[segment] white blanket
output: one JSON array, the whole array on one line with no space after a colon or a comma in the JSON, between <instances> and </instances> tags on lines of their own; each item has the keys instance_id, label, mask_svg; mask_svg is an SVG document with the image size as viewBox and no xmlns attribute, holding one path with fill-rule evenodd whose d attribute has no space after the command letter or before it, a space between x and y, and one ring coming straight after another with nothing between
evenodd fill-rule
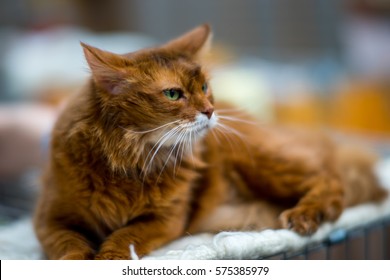
<instances>
[{"instance_id":1,"label":"white blanket","mask_svg":"<svg viewBox=\"0 0 390 280\"><path fill-rule=\"evenodd\" d=\"M184 237L175 241L168 245L152 253L143 259L254 259L282 252L298 250L309 244L322 241L329 237L336 237L343 234L346 230L378 220L385 217L390 217L390 196L382 204L367 204L347 209L335 223L331 224L329 223L323 224L315 234L309 237L303 237L289 230L266 230L259 232L222 232L216 235L208 234L202 234ZM0 227L0 259L42 259L43 255L38 242L35 237L32 227L31 219L28 218L17 221L10 225ZM384 186L390 190L390 158L379 163L377 167L377 173Z\"/></svg>"}]
</instances>

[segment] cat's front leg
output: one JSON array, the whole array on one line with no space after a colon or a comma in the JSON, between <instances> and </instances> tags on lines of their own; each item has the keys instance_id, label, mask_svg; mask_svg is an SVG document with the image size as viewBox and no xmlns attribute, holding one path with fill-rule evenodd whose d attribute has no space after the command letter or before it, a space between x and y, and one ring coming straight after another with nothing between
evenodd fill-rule
<instances>
[{"instance_id":1,"label":"cat's front leg","mask_svg":"<svg viewBox=\"0 0 390 280\"><path fill-rule=\"evenodd\" d=\"M304 194L295 207L289 209L282 212L279 218L281 223L282 227L291 229L300 234L303 235L313 234L324 221L335 221L341 214L344 207L344 193L343 188L337 176L328 175L318 176L313 180L312 178L309 182L305 182L302 184L310 184L306 187L310 189Z\"/></svg>"},{"instance_id":2,"label":"cat's front leg","mask_svg":"<svg viewBox=\"0 0 390 280\"><path fill-rule=\"evenodd\" d=\"M105 240L101 246L99 251L95 257L95 259L108 260L126 260L131 259L130 245L134 245L134 250L138 257L141 257L146 255L152 251L177 238L183 234L184 226L184 219L178 216L168 217L160 217L156 216L152 218L149 217L142 221L138 221L115 231Z\"/></svg>"},{"instance_id":3,"label":"cat's front leg","mask_svg":"<svg viewBox=\"0 0 390 280\"><path fill-rule=\"evenodd\" d=\"M44 250L46 254L49 259L74 260L82 260L93 259L95 252L90 243L83 235L76 231L67 228L62 225L58 224L52 224L43 226L37 229L37 234L43 246Z\"/></svg>"},{"instance_id":4,"label":"cat's front leg","mask_svg":"<svg viewBox=\"0 0 390 280\"><path fill-rule=\"evenodd\" d=\"M73 260L80 260L93 259L95 254L95 249L96 245L92 242L92 238L87 234L93 226L84 217L82 214L82 209L73 204L60 204L57 200L54 204L41 200L34 219L34 225L37 237L40 241L46 255L50 259ZM55 205L59 208L53 208L52 205ZM61 213L58 209L64 210ZM42 203L46 202L46 206Z\"/></svg>"}]
</instances>

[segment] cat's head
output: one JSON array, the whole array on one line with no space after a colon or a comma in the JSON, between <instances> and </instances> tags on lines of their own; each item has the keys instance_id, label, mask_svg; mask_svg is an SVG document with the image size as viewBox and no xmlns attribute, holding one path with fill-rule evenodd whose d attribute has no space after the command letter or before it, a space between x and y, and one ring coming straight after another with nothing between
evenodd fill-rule
<instances>
[{"instance_id":1,"label":"cat's head","mask_svg":"<svg viewBox=\"0 0 390 280\"><path fill-rule=\"evenodd\" d=\"M207 130L216 124L217 118L214 112L214 103L207 73L201 64L202 56L208 49L211 35L209 25L202 25L179 37L159 47L141 50L136 52L120 55L98 49L82 43L86 59L92 72L93 90L101 110L102 118L106 118L107 125L119 127L131 132L148 134L148 139L152 142L159 142L163 145L171 145L183 138L185 133L194 137L204 135Z\"/></svg>"}]
</instances>

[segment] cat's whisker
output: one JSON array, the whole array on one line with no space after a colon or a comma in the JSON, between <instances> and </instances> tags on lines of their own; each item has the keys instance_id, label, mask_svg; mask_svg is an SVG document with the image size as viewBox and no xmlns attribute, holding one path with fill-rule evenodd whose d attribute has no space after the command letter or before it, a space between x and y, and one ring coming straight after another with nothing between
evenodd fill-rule
<instances>
[{"instance_id":1,"label":"cat's whisker","mask_svg":"<svg viewBox=\"0 0 390 280\"><path fill-rule=\"evenodd\" d=\"M175 143L172 148L171 151L170 155L167 157L169 158L171 154L171 153L175 151L176 153L174 161L174 165L173 172L174 176L176 174L177 160L178 156L178 152L180 145L182 141L185 136L186 132L184 131L182 131L177 138ZM178 149L175 148L178 147Z\"/></svg>"},{"instance_id":2,"label":"cat's whisker","mask_svg":"<svg viewBox=\"0 0 390 280\"><path fill-rule=\"evenodd\" d=\"M221 127L223 129L227 132L231 133L237 136L239 137L237 138L243 139L245 136L241 133L239 132L235 129L225 124L219 123L217 123L217 127Z\"/></svg>"},{"instance_id":3,"label":"cat's whisker","mask_svg":"<svg viewBox=\"0 0 390 280\"><path fill-rule=\"evenodd\" d=\"M250 151L250 147L249 147L247 142L245 141L244 140L244 135L233 128L232 128L227 125L220 123L218 123L217 126L223 135L226 133L222 133L222 131L227 132L226 135L232 134L238 137L235 138L238 138L244 145L248 155L253 163L254 161L254 160Z\"/></svg>"},{"instance_id":4,"label":"cat's whisker","mask_svg":"<svg viewBox=\"0 0 390 280\"><path fill-rule=\"evenodd\" d=\"M181 151L179 165L181 165L181 163L184 157L186 152L191 152L191 145L190 147L189 142L190 136L189 131L186 131L185 135L184 136L182 141L181 142L179 149L181 149Z\"/></svg>"},{"instance_id":5,"label":"cat's whisker","mask_svg":"<svg viewBox=\"0 0 390 280\"><path fill-rule=\"evenodd\" d=\"M184 155L184 151L186 150L190 152L190 156L192 160L193 164L195 161L193 153L193 140L196 142L198 138L197 135L200 135L197 129L195 129L195 128L197 124L192 123L191 125L186 128L186 132L183 136L183 139L179 140L181 141L178 148L178 152L177 157L178 155L178 158L180 153L179 164L180 166Z\"/></svg>"},{"instance_id":6,"label":"cat's whisker","mask_svg":"<svg viewBox=\"0 0 390 280\"><path fill-rule=\"evenodd\" d=\"M165 143L180 131L181 127L180 125L179 125L166 132L166 133L162 135L149 152L145 159L145 162L143 168L144 173L144 177L146 176L148 172L152 165L154 159L158 152L164 144ZM150 155L153 151L154 151L153 155L151 156L149 162L148 159ZM148 160L148 164L146 166L146 163Z\"/></svg>"},{"instance_id":7,"label":"cat's whisker","mask_svg":"<svg viewBox=\"0 0 390 280\"><path fill-rule=\"evenodd\" d=\"M179 139L183 137L182 134L183 134L182 132L179 136L172 149L174 152L174 159L173 174L175 177L177 169L178 154L178 150L180 146L180 142L181 143ZM177 146L177 150L176 148Z\"/></svg>"},{"instance_id":8,"label":"cat's whisker","mask_svg":"<svg viewBox=\"0 0 390 280\"><path fill-rule=\"evenodd\" d=\"M192 130L190 131L189 140L189 150L191 153L191 158L193 164L195 162L193 157L193 153L191 152L193 147L192 146Z\"/></svg>"},{"instance_id":9,"label":"cat's whisker","mask_svg":"<svg viewBox=\"0 0 390 280\"><path fill-rule=\"evenodd\" d=\"M153 163L153 161L158 152L161 148L167 141L173 139L171 138L176 137L175 143L172 146L167 157L167 159L164 163L162 170L164 170L164 169L166 165L173 153L178 144L184 136L181 135L186 131L184 130L186 130L192 127L192 123L182 123L172 129L166 133L161 137L160 138L152 148L147 157L146 156L146 161L148 160L148 163L147 162L146 168L144 167L145 176L149 171ZM151 157L150 156L150 154L154 151L153 155ZM150 158L149 161L148 158L150 157Z\"/></svg>"},{"instance_id":10,"label":"cat's whisker","mask_svg":"<svg viewBox=\"0 0 390 280\"><path fill-rule=\"evenodd\" d=\"M219 145L221 145L220 139L219 138L217 134L214 129L211 129L210 131L213 136L216 140Z\"/></svg>"},{"instance_id":11,"label":"cat's whisker","mask_svg":"<svg viewBox=\"0 0 390 280\"><path fill-rule=\"evenodd\" d=\"M186 138L189 136L186 134L188 133L184 134L184 138L182 142L181 140L181 142L178 149L179 149L178 153L180 153L179 166L181 165L182 160L184 156L184 151L186 147ZM180 151L181 148L181 153Z\"/></svg>"},{"instance_id":12,"label":"cat's whisker","mask_svg":"<svg viewBox=\"0 0 390 280\"><path fill-rule=\"evenodd\" d=\"M171 156L174 150L175 146L177 143L179 138L182 133L181 131L180 133L176 140L174 144L169 151L168 156L167 156L165 161L161 169L156 181L158 181L164 170L168 162L169 161L170 161Z\"/></svg>"},{"instance_id":13,"label":"cat's whisker","mask_svg":"<svg viewBox=\"0 0 390 280\"><path fill-rule=\"evenodd\" d=\"M163 135L156 143L152 148L149 153L151 153L154 151L153 155L150 158L149 163L147 167L147 169L151 166L153 161L155 157L159 151L164 145L167 141L172 140L170 139L176 135L176 134L180 132L180 127L175 127ZM145 158L147 159L150 157L148 156Z\"/></svg>"},{"instance_id":14,"label":"cat's whisker","mask_svg":"<svg viewBox=\"0 0 390 280\"><path fill-rule=\"evenodd\" d=\"M194 131L192 127L188 129L188 130L184 136L185 136L182 142L181 149L180 166L181 164L182 158L183 160L185 150L187 150L190 154L191 159L193 163L195 162L193 154L193 144L192 142L194 138L196 131L196 130Z\"/></svg>"},{"instance_id":15,"label":"cat's whisker","mask_svg":"<svg viewBox=\"0 0 390 280\"><path fill-rule=\"evenodd\" d=\"M174 172L173 174L175 177L177 163L177 159L180 152L180 148L181 144L187 141L192 138L193 126L195 126L191 123L180 124L179 126L182 131L180 131L178 136L176 138L175 142L172 146L161 170L157 179L157 181L162 174L166 166L174 152L175 150L177 153L174 160L174 169L173 167ZM183 144L182 157L183 157L185 145ZM192 146L191 144L190 148L191 156L192 154ZM181 158L180 160L180 166L181 164ZM179 148L176 150L177 146ZM190 135L188 138L188 134Z\"/></svg>"},{"instance_id":16,"label":"cat's whisker","mask_svg":"<svg viewBox=\"0 0 390 280\"><path fill-rule=\"evenodd\" d=\"M221 132L221 134L228 140L229 138L229 143L232 149L233 149L232 141L236 142L237 144L237 138L245 144L247 151L248 149L246 141L244 141L244 135L239 132L233 128L232 128L225 124L219 123L217 123L217 127L216 125L217 130ZM231 137L231 135L237 136L235 137Z\"/></svg>"},{"instance_id":17,"label":"cat's whisker","mask_svg":"<svg viewBox=\"0 0 390 280\"><path fill-rule=\"evenodd\" d=\"M125 130L132 133L140 134L144 134L149 133L155 131L156 131L170 125L180 122L182 120L177 120L170 122L162 125L158 127L148 130L142 131L136 131L125 128L121 126L120 127Z\"/></svg>"},{"instance_id":18,"label":"cat's whisker","mask_svg":"<svg viewBox=\"0 0 390 280\"><path fill-rule=\"evenodd\" d=\"M217 112L219 113L223 112L221 113L233 113L231 112L245 113L247 110L239 108L231 108L229 109L218 109Z\"/></svg>"},{"instance_id":19,"label":"cat's whisker","mask_svg":"<svg viewBox=\"0 0 390 280\"><path fill-rule=\"evenodd\" d=\"M258 125L258 123L256 122L243 119L235 117L230 116L218 115L218 118L223 120L237 122L245 123L253 125Z\"/></svg>"},{"instance_id":20,"label":"cat's whisker","mask_svg":"<svg viewBox=\"0 0 390 280\"><path fill-rule=\"evenodd\" d=\"M215 113L218 117L221 116L231 117L240 118L244 120L248 119L248 115L247 111L236 111L232 110L232 112L226 111L216 110Z\"/></svg>"},{"instance_id":21,"label":"cat's whisker","mask_svg":"<svg viewBox=\"0 0 390 280\"><path fill-rule=\"evenodd\" d=\"M178 125L166 132L158 139L149 152L145 158L144 164L142 170L145 179L147 175L151 169L155 159L158 153L164 145L168 141L172 140L173 142L168 150L166 159L163 164L158 177L159 178L165 169L168 164L168 162L172 160L172 156L174 156L173 165L173 170L175 175L178 166L180 166L185 154L186 150L190 153L189 157L191 157L193 163L195 164L195 160L193 154L194 144L198 139L201 135L200 130L202 125L198 123L194 122L185 122Z\"/></svg>"},{"instance_id":22,"label":"cat's whisker","mask_svg":"<svg viewBox=\"0 0 390 280\"><path fill-rule=\"evenodd\" d=\"M244 140L245 136L241 133L235 129L226 124L226 121L238 122L247 123L253 125L258 125L258 123L235 117L230 116L218 115L218 119L225 120L225 123L218 122L216 126L218 132L218 129L223 136L227 139L226 135L230 135L232 134L236 136L245 146L245 148L247 151L248 156L250 157L252 162L253 162L252 152L251 154L250 152L250 148L248 145L247 141ZM236 139L230 137L230 139L236 141ZM231 142L230 145L232 147Z\"/></svg>"},{"instance_id":23,"label":"cat's whisker","mask_svg":"<svg viewBox=\"0 0 390 280\"><path fill-rule=\"evenodd\" d=\"M216 132L221 134L226 140L228 143L232 151L234 150L234 147L232 143L232 139L229 133L225 132L226 131L217 125L215 128L215 130Z\"/></svg>"}]
</instances>

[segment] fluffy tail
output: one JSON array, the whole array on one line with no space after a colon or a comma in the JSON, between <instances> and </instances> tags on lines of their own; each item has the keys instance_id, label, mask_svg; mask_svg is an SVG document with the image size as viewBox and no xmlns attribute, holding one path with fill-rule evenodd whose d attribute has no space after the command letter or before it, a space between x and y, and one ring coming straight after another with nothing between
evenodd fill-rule
<instances>
[{"instance_id":1,"label":"fluffy tail","mask_svg":"<svg viewBox=\"0 0 390 280\"><path fill-rule=\"evenodd\" d=\"M371 202L379 202L385 198L389 193L381 186L377 177L374 171L374 166L377 160L377 156L368 151L364 151L360 148L343 146L339 149L337 154L341 172L341 178L345 187L345 203L347 207L362 203Z\"/></svg>"}]
</instances>

